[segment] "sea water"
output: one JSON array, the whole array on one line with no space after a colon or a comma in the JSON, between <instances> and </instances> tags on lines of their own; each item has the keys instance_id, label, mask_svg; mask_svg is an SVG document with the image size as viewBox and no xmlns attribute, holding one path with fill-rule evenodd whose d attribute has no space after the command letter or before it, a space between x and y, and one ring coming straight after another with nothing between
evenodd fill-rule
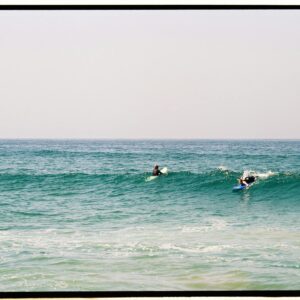
<instances>
[{"instance_id":1,"label":"sea water","mask_svg":"<svg viewBox=\"0 0 300 300\"><path fill-rule=\"evenodd\" d=\"M300 289L300 141L238 141L216 140L0 140L0 291L54 291L199 290L245 290ZM244 171L253 171L259 178L250 189L232 193L232 188ZM155 163L169 168L169 174L147 182Z\"/></svg>"}]
</instances>

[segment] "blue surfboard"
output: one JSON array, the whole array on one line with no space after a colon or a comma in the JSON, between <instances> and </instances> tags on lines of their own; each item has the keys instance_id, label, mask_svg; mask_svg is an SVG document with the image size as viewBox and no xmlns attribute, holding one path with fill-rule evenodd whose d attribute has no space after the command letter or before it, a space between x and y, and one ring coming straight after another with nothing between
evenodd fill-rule
<instances>
[{"instance_id":1,"label":"blue surfboard","mask_svg":"<svg viewBox=\"0 0 300 300\"><path fill-rule=\"evenodd\" d=\"M236 185L238 186L234 186L232 190L235 191L243 190L247 188L247 186L245 185Z\"/></svg>"},{"instance_id":2,"label":"blue surfboard","mask_svg":"<svg viewBox=\"0 0 300 300\"><path fill-rule=\"evenodd\" d=\"M253 183L251 184L247 185L249 186L238 184L240 185L234 186L232 190L235 191L243 190L251 187Z\"/></svg>"}]
</instances>

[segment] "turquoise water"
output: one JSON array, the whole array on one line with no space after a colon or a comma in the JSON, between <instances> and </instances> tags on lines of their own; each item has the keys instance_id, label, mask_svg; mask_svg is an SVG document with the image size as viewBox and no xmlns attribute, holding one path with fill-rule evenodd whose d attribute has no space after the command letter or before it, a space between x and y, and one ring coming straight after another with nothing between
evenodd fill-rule
<instances>
[{"instance_id":1,"label":"turquoise water","mask_svg":"<svg viewBox=\"0 0 300 300\"><path fill-rule=\"evenodd\" d=\"M189 141L139 140L0 140L0 291L71 291L160 290L245 290L300 289L300 141L211 141L199 140ZM257 174L258 180L249 190L232 192L237 178L246 170L251 170ZM169 174L146 183L155 163L169 167Z\"/></svg>"}]
</instances>

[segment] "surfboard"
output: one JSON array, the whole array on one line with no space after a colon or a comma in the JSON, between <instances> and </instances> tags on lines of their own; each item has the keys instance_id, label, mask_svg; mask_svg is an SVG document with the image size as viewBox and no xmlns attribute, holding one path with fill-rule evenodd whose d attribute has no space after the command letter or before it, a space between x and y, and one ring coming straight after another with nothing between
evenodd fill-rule
<instances>
[{"instance_id":1,"label":"surfboard","mask_svg":"<svg viewBox=\"0 0 300 300\"><path fill-rule=\"evenodd\" d=\"M147 177L145 181L147 181L145 182L151 181L159 177L160 176L151 176ZM168 173L168 169L169 168L165 167L160 170L163 175L167 175Z\"/></svg>"},{"instance_id":2,"label":"surfboard","mask_svg":"<svg viewBox=\"0 0 300 300\"><path fill-rule=\"evenodd\" d=\"M252 186L252 184L247 185L249 186L238 184L240 185L234 186L232 190L235 191L243 190L248 188Z\"/></svg>"},{"instance_id":3,"label":"surfboard","mask_svg":"<svg viewBox=\"0 0 300 300\"><path fill-rule=\"evenodd\" d=\"M235 191L242 190L246 188L246 186L244 185L236 185L238 186L234 186L232 190Z\"/></svg>"},{"instance_id":4,"label":"surfboard","mask_svg":"<svg viewBox=\"0 0 300 300\"><path fill-rule=\"evenodd\" d=\"M161 174L162 172L165 176L168 172L168 168L166 167L165 167L161 169Z\"/></svg>"}]
</instances>

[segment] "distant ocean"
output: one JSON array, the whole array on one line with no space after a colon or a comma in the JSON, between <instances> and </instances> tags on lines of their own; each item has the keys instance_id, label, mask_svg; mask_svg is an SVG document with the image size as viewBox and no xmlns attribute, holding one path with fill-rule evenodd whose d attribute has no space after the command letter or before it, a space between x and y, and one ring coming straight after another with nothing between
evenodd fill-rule
<instances>
[{"instance_id":1,"label":"distant ocean","mask_svg":"<svg viewBox=\"0 0 300 300\"><path fill-rule=\"evenodd\" d=\"M300 290L300 141L173 140L0 140L0 291L116 291L139 290ZM257 182L248 190L233 192L232 188L245 170L252 171L258 176ZM155 163L169 168L169 174L147 182Z\"/></svg>"}]
</instances>

